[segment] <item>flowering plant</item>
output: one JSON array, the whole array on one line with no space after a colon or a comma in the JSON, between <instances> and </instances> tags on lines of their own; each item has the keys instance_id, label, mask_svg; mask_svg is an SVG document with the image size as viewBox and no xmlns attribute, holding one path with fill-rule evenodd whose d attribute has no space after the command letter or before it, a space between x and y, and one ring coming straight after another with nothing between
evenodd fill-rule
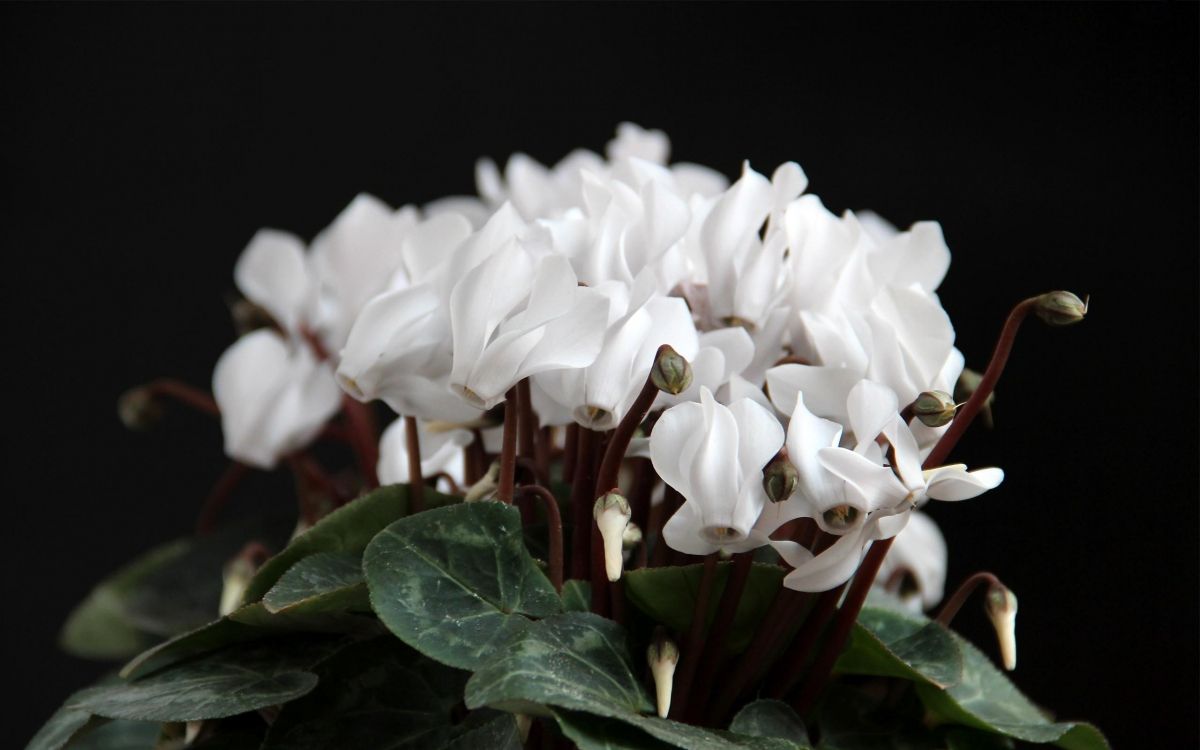
<instances>
[{"instance_id":1,"label":"flowering plant","mask_svg":"<svg viewBox=\"0 0 1200 750\"><path fill-rule=\"evenodd\" d=\"M924 505L971 499L1002 483L1003 471L946 463L955 443L989 402L1020 325L1031 312L1054 326L1080 321L1087 306L1070 292L1049 292L1017 303L982 374L967 370L936 292L950 261L941 229L926 221L901 232L873 214L833 214L811 193L801 167L787 162L767 177L746 164L734 184L707 167L669 162L666 136L624 123L604 155L577 150L550 169L522 155L477 166L478 195L395 209L360 195L311 244L274 229L255 234L236 264L238 338L216 362L211 394L166 379L123 395L119 412L130 428L147 429L173 399L219 416L230 466L201 508L195 536L156 548L100 584L67 621L62 643L80 656L129 660L116 676L71 695L29 747L496 748L577 746L581 748L997 748L1023 741L1075 749L1108 747L1091 724L1053 721L1016 689L984 653L947 628L969 595L981 584L1004 669L1016 668L1015 595L990 572L972 576L930 617L944 595L947 546ZM291 530L219 521L246 472L281 466L295 477L298 512ZM380 432L380 401L397 416Z\"/></svg>"}]
</instances>

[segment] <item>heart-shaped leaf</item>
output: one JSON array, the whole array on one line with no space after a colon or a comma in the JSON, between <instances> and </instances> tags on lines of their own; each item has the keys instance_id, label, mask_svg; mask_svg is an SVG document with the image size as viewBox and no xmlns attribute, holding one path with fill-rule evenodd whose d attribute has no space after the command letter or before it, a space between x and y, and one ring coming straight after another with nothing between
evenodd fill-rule
<instances>
[{"instance_id":1,"label":"heart-shaped leaf","mask_svg":"<svg viewBox=\"0 0 1200 750\"><path fill-rule=\"evenodd\" d=\"M771 737L785 739L804 745L808 744L807 730L802 720L788 704L778 700L762 699L748 704L742 708L734 718L730 726L730 731L745 735L757 737Z\"/></svg>"},{"instance_id":2,"label":"heart-shaped leaf","mask_svg":"<svg viewBox=\"0 0 1200 750\"><path fill-rule=\"evenodd\" d=\"M320 552L302 559L289 569L264 596L262 602L268 612L275 614L284 612L310 614L337 612L370 612L370 603L361 567L361 555L347 552Z\"/></svg>"},{"instance_id":3,"label":"heart-shaped leaf","mask_svg":"<svg viewBox=\"0 0 1200 750\"><path fill-rule=\"evenodd\" d=\"M837 661L836 670L842 673L898 677L904 679L930 683L942 687L957 683L962 676L963 658L949 630L919 615L889 608L868 606L862 609L847 647Z\"/></svg>"},{"instance_id":4,"label":"heart-shaped leaf","mask_svg":"<svg viewBox=\"0 0 1200 750\"><path fill-rule=\"evenodd\" d=\"M630 601L654 620L679 632L686 632L689 628L703 571L703 564L639 569L627 572L624 578L624 589ZM728 648L731 653L738 653L746 648L781 586L784 570L776 565L754 563L751 567L729 637ZM714 617L733 563L723 562L717 564L707 617L710 625Z\"/></svg>"},{"instance_id":5,"label":"heart-shaped leaf","mask_svg":"<svg viewBox=\"0 0 1200 750\"><path fill-rule=\"evenodd\" d=\"M438 508L399 520L378 534L364 552L363 564L373 609L389 630L418 651L447 665L465 669L477 669L491 652L530 625L526 616L543 617L561 611L561 602L556 591L524 547L519 511L515 507L489 501Z\"/></svg>"}]
</instances>

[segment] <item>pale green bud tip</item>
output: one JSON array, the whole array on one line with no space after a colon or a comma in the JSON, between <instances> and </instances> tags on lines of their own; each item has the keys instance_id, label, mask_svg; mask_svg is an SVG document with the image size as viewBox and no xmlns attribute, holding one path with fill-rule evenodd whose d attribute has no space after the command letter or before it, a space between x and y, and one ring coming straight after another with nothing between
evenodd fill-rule
<instances>
[{"instance_id":1,"label":"pale green bud tip","mask_svg":"<svg viewBox=\"0 0 1200 750\"><path fill-rule=\"evenodd\" d=\"M145 431L154 427L161 421L164 411L161 402L155 398L150 389L144 386L140 386L124 392L118 399L117 409L119 417L124 425L129 429L139 431Z\"/></svg>"},{"instance_id":2,"label":"pale green bud tip","mask_svg":"<svg viewBox=\"0 0 1200 750\"><path fill-rule=\"evenodd\" d=\"M223 585L219 605L219 615L223 617L234 611L240 606L251 579L256 571L257 567L252 560L243 555L239 555L226 564L223 570Z\"/></svg>"},{"instance_id":3,"label":"pale green bud tip","mask_svg":"<svg viewBox=\"0 0 1200 750\"><path fill-rule=\"evenodd\" d=\"M658 351L651 372L651 382L661 391L676 395L686 390L691 385L693 378L692 368L689 362L669 345L663 345Z\"/></svg>"},{"instance_id":4,"label":"pale green bud tip","mask_svg":"<svg viewBox=\"0 0 1200 750\"><path fill-rule=\"evenodd\" d=\"M634 548L643 541L643 533L637 524L629 522L626 527L622 537L623 547L627 550Z\"/></svg>"},{"instance_id":5,"label":"pale green bud tip","mask_svg":"<svg viewBox=\"0 0 1200 750\"><path fill-rule=\"evenodd\" d=\"M602 538L606 573L609 581L614 582L620 579L623 571L624 557L624 538L631 515L631 509L626 499L618 492L614 490L598 498L594 506L594 518Z\"/></svg>"},{"instance_id":6,"label":"pale green bud tip","mask_svg":"<svg viewBox=\"0 0 1200 750\"><path fill-rule=\"evenodd\" d=\"M794 492L798 484L799 478L798 472L787 456L785 451L776 456L763 470L763 488L770 502L781 502L787 500Z\"/></svg>"},{"instance_id":7,"label":"pale green bud tip","mask_svg":"<svg viewBox=\"0 0 1200 750\"><path fill-rule=\"evenodd\" d=\"M1004 668L1010 671L1015 669L1017 661L1017 649L1015 629L1015 623L1018 606L1016 596L1004 585L991 585L987 593L985 608L997 636Z\"/></svg>"},{"instance_id":8,"label":"pale green bud tip","mask_svg":"<svg viewBox=\"0 0 1200 750\"><path fill-rule=\"evenodd\" d=\"M647 649L647 659L655 685L657 714L664 719L669 714L672 697L674 672L680 656L678 647L673 640L663 637L655 639Z\"/></svg>"},{"instance_id":9,"label":"pale green bud tip","mask_svg":"<svg viewBox=\"0 0 1200 750\"><path fill-rule=\"evenodd\" d=\"M1036 313L1041 319L1050 325L1061 326L1077 323L1083 320L1087 311L1087 304L1077 296L1067 291L1052 291L1044 294L1037 298Z\"/></svg>"},{"instance_id":10,"label":"pale green bud tip","mask_svg":"<svg viewBox=\"0 0 1200 750\"><path fill-rule=\"evenodd\" d=\"M933 428L944 426L954 419L956 408L954 400L949 394L939 391L927 391L919 394L912 406L913 415L924 425Z\"/></svg>"}]
</instances>

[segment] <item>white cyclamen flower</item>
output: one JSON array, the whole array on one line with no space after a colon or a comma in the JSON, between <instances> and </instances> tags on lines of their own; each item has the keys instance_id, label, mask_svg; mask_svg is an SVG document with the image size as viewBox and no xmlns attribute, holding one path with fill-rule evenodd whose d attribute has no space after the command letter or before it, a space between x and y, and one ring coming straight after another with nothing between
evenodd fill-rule
<instances>
[{"instance_id":1,"label":"white cyclamen flower","mask_svg":"<svg viewBox=\"0 0 1200 750\"><path fill-rule=\"evenodd\" d=\"M466 429L450 429L442 431L430 431L422 420L417 420L422 476L427 477L440 472L446 472L460 487L464 482L464 457L463 448L473 440L472 434ZM377 472L381 484L393 484L410 482L406 419L400 418L394 421L384 431L380 439Z\"/></svg>"},{"instance_id":2,"label":"white cyclamen flower","mask_svg":"<svg viewBox=\"0 0 1200 750\"><path fill-rule=\"evenodd\" d=\"M664 482L679 492L685 500L683 506L668 520L663 529L663 538L671 548L690 554L703 555L722 549L732 552L740 552L765 544L765 536L752 534L754 526L767 501L762 485L762 469L778 451L784 440L783 429L774 415L750 399L742 399L726 407L718 403L707 389L700 389L700 403L684 403L668 409L656 423L650 437L650 452L653 466Z\"/></svg>"},{"instance_id":3,"label":"white cyclamen flower","mask_svg":"<svg viewBox=\"0 0 1200 750\"><path fill-rule=\"evenodd\" d=\"M912 512L905 528L897 534L892 545L883 561L876 578L876 585L881 586L898 583L899 587L895 592L904 603L915 611L927 610L937 605L943 597L947 570L947 547L944 537L933 520L924 512Z\"/></svg>"}]
</instances>

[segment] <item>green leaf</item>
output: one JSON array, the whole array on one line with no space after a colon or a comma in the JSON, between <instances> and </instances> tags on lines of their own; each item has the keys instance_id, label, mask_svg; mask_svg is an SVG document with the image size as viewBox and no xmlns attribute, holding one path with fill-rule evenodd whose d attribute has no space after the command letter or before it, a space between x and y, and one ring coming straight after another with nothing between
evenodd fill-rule
<instances>
[{"instance_id":1,"label":"green leaf","mask_svg":"<svg viewBox=\"0 0 1200 750\"><path fill-rule=\"evenodd\" d=\"M653 708L639 681L630 668L624 632L615 622L589 613L572 612L548 618L531 624L481 667L467 683L465 698L468 708L487 706L518 712L546 714L539 706L551 706L613 717L635 715Z\"/></svg>"},{"instance_id":2,"label":"green leaf","mask_svg":"<svg viewBox=\"0 0 1200 750\"><path fill-rule=\"evenodd\" d=\"M543 617L561 611L561 603L556 592L523 545L520 515L515 507L489 501L438 508L399 520L380 533L365 550L363 564L373 609L390 631L423 654L454 667L476 670L490 653L529 626L530 621L523 616Z\"/></svg>"},{"instance_id":3,"label":"green leaf","mask_svg":"<svg viewBox=\"0 0 1200 750\"><path fill-rule=\"evenodd\" d=\"M806 728L802 720L788 704L778 700L762 699L748 704L742 708L734 718L730 726L730 731L751 736L781 738L805 745L809 742Z\"/></svg>"},{"instance_id":4,"label":"green leaf","mask_svg":"<svg viewBox=\"0 0 1200 750\"><path fill-rule=\"evenodd\" d=\"M599 717L582 712L556 710L553 715L564 734L578 746L579 750L668 750L674 746L654 738L638 728L615 719Z\"/></svg>"},{"instance_id":5,"label":"green leaf","mask_svg":"<svg viewBox=\"0 0 1200 750\"><path fill-rule=\"evenodd\" d=\"M1048 719L1039 708L1029 701L989 659L973 645L956 634L951 634L963 656L962 678L958 683L942 690L932 685L918 683L915 688L926 706L945 720L1028 742L1045 744L1052 743L1068 750L1106 750L1110 746L1098 729L1090 724L1077 722L1054 722Z\"/></svg>"},{"instance_id":6,"label":"green leaf","mask_svg":"<svg viewBox=\"0 0 1200 750\"><path fill-rule=\"evenodd\" d=\"M159 723L122 720L105 721L105 722L73 739L68 746L69 750L149 750L154 747L160 731Z\"/></svg>"},{"instance_id":7,"label":"green leaf","mask_svg":"<svg viewBox=\"0 0 1200 750\"><path fill-rule=\"evenodd\" d=\"M589 612L591 608L591 587L589 581L573 580L565 581L561 594L563 612Z\"/></svg>"},{"instance_id":8,"label":"green leaf","mask_svg":"<svg viewBox=\"0 0 1200 750\"><path fill-rule=\"evenodd\" d=\"M657 622L681 632L686 632L689 628L703 569L702 563L686 566L644 568L626 572L624 580L624 588L630 601ZM780 566L754 563L751 567L729 637L729 651L736 654L746 648L782 584L784 571ZM712 623L732 566L730 562L718 563L706 622Z\"/></svg>"},{"instance_id":9,"label":"green leaf","mask_svg":"<svg viewBox=\"0 0 1200 750\"><path fill-rule=\"evenodd\" d=\"M459 734L449 744L445 745L444 750L522 750L523 746L515 718L512 714L501 713L482 724Z\"/></svg>"},{"instance_id":10,"label":"green leaf","mask_svg":"<svg viewBox=\"0 0 1200 750\"><path fill-rule=\"evenodd\" d=\"M867 606L862 609L847 647L837 661L836 668L839 673L897 677L943 687L957 683L962 676L963 658L950 632L942 626L919 615L888 608Z\"/></svg>"},{"instance_id":11,"label":"green leaf","mask_svg":"<svg viewBox=\"0 0 1200 750\"><path fill-rule=\"evenodd\" d=\"M101 686L84 691L67 705L71 709L111 718L161 722L177 722L221 718L291 701L306 694L317 685L317 676L308 668L335 647L338 641L328 639L293 638L260 643L241 644L170 666L140 679Z\"/></svg>"},{"instance_id":12,"label":"green leaf","mask_svg":"<svg viewBox=\"0 0 1200 750\"><path fill-rule=\"evenodd\" d=\"M438 747L450 740L452 733L452 711L460 699L467 675L423 657L389 636L348 646L317 666L315 670L320 680L316 690L284 707L268 733L263 750L317 750L333 747L385 747L389 749Z\"/></svg>"},{"instance_id":13,"label":"green leaf","mask_svg":"<svg viewBox=\"0 0 1200 750\"><path fill-rule=\"evenodd\" d=\"M273 614L288 612L309 614L352 611L370 612L370 604L361 568L361 556L353 553L339 552L320 552L302 559L284 573L263 598L262 603L267 611Z\"/></svg>"},{"instance_id":14,"label":"green leaf","mask_svg":"<svg viewBox=\"0 0 1200 750\"><path fill-rule=\"evenodd\" d=\"M61 707L46 722L26 746L26 750L58 750L66 745L68 741L87 725L91 717L91 712L73 707L74 703L94 688L86 688L71 695Z\"/></svg>"},{"instance_id":15,"label":"green leaf","mask_svg":"<svg viewBox=\"0 0 1200 750\"><path fill-rule=\"evenodd\" d=\"M303 533L296 537L278 554L266 561L251 580L243 599L247 603L259 600L273 587L283 574L304 557L320 552L337 552L360 553L377 533L394 521L409 514L408 490L406 485L390 485L379 488L356 499L327 515ZM440 494L427 487L425 494L426 507L436 507L459 502L461 498Z\"/></svg>"}]
</instances>

